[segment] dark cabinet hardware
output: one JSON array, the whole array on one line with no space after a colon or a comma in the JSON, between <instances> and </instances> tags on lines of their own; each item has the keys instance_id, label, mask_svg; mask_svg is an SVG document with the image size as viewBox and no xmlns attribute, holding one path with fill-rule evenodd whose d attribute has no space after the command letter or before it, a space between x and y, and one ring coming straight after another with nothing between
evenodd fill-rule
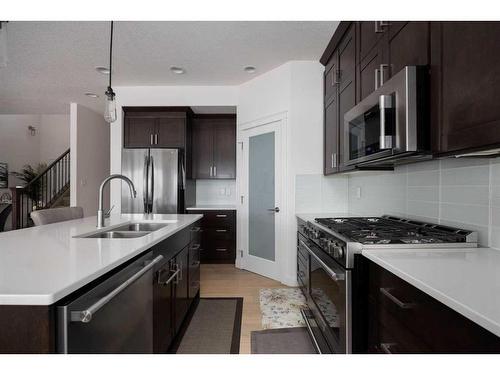
<instances>
[{"instance_id":1,"label":"dark cabinet hardware","mask_svg":"<svg viewBox=\"0 0 500 375\"><path fill-rule=\"evenodd\" d=\"M402 309L410 309L414 307L415 307L415 303L412 303L404 302L399 299L390 292L394 289L388 288L380 288L380 292L389 299Z\"/></svg>"},{"instance_id":2,"label":"dark cabinet hardware","mask_svg":"<svg viewBox=\"0 0 500 375\"><path fill-rule=\"evenodd\" d=\"M385 28L391 25L389 24L391 23L384 21L375 21L375 33L383 33L387 30Z\"/></svg>"},{"instance_id":3,"label":"dark cabinet hardware","mask_svg":"<svg viewBox=\"0 0 500 375\"><path fill-rule=\"evenodd\" d=\"M225 229L216 229L216 232L223 233L227 232L227 230Z\"/></svg>"},{"instance_id":4,"label":"dark cabinet hardware","mask_svg":"<svg viewBox=\"0 0 500 375\"><path fill-rule=\"evenodd\" d=\"M228 250L225 248L216 248L216 251L221 252L225 252Z\"/></svg>"},{"instance_id":5,"label":"dark cabinet hardware","mask_svg":"<svg viewBox=\"0 0 500 375\"><path fill-rule=\"evenodd\" d=\"M216 217L221 218L225 218L228 216L225 214L217 214Z\"/></svg>"}]
</instances>

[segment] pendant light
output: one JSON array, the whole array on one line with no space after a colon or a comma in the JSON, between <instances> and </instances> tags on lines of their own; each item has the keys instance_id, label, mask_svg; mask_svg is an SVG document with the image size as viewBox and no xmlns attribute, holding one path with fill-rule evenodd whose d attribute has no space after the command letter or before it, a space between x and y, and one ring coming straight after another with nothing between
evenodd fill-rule
<instances>
[{"instance_id":1,"label":"pendant light","mask_svg":"<svg viewBox=\"0 0 500 375\"><path fill-rule=\"evenodd\" d=\"M112 88L112 56L113 34L113 21L111 21L110 47L109 62L109 84L105 93L106 96L104 118L108 123L113 123L117 118L116 107L115 94Z\"/></svg>"},{"instance_id":2,"label":"pendant light","mask_svg":"<svg viewBox=\"0 0 500 375\"><path fill-rule=\"evenodd\" d=\"M9 21L0 21L0 68L3 68L7 66L7 60L8 62L7 55L7 22Z\"/></svg>"}]
</instances>

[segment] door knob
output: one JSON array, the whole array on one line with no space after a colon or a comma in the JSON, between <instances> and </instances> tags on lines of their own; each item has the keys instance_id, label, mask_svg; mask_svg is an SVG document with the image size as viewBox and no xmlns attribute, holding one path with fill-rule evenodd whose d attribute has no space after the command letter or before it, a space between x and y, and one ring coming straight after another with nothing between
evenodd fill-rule
<instances>
[{"instance_id":1,"label":"door knob","mask_svg":"<svg viewBox=\"0 0 500 375\"><path fill-rule=\"evenodd\" d=\"M275 212L279 212L280 211L279 207L275 207L275 208L266 209L269 211Z\"/></svg>"}]
</instances>

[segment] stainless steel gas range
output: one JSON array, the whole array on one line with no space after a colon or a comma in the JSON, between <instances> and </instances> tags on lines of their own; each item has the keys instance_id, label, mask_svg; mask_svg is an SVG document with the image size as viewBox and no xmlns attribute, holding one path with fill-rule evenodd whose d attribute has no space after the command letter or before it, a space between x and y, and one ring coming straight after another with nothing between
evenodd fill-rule
<instances>
[{"instance_id":1,"label":"stainless steel gas range","mask_svg":"<svg viewBox=\"0 0 500 375\"><path fill-rule=\"evenodd\" d=\"M299 220L297 244L298 248L298 267L297 274L298 282L307 298L308 309L302 312L317 351L321 353L351 353L356 351L353 341L353 325L356 329L356 303L353 299L356 289L361 287L357 283L356 272L362 272L356 265L356 254L360 254L363 249L390 248L414 248L477 247L477 232L390 216L374 217L352 217L318 218L312 221Z\"/></svg>"}]
</instances>

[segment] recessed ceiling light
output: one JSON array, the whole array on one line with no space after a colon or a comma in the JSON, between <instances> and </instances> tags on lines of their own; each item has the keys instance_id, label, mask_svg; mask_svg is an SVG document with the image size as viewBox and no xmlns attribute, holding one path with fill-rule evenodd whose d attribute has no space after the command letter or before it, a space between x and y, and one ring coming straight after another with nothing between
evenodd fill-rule
<instances>
[{"instance_id":1,"label":"recessed ceiling light","mask_svg":"<svg viewBox=\"0 0 500 375\"><path fill-rule=\"evenodd\" d=\"M94 69L98 72L102 74L109 75L110 72L109 68L101 66L98 66Z\"/></svg>"},{"instance_id":2,"label":"recessed ceiling light","mask_svg":"<svg viewBox=\"0 0 500 375\"><path fill-rule=\"evenodd\" d=\"M174 66L170 67L171 72L172 72L176 74L184 74L185 72L185 70L184 69L180 67L179 67Z\"/></svg>"},{"instance_id":3,"label":"recessed ceiling light","mask_svg":"<svg viewBox=\"0 0 500 375\"><path fill-rule=\"evenodd\" d=\"M244 66L244 71L250 74L254 73L256 72L256 68L253 66L246 66L245 68Z\"/></svg>"},{"instance_id":4,"label":"recessed ceiling light","mask_svg":"<svg viewBox=\"0 0 500 375\"><path fill-rule=\"evenodd\" d=\"M98 95L94 93L89 92L85 93L86 96L94 98L99 98L99 95Z\"/></svg>"}]
</instances>

